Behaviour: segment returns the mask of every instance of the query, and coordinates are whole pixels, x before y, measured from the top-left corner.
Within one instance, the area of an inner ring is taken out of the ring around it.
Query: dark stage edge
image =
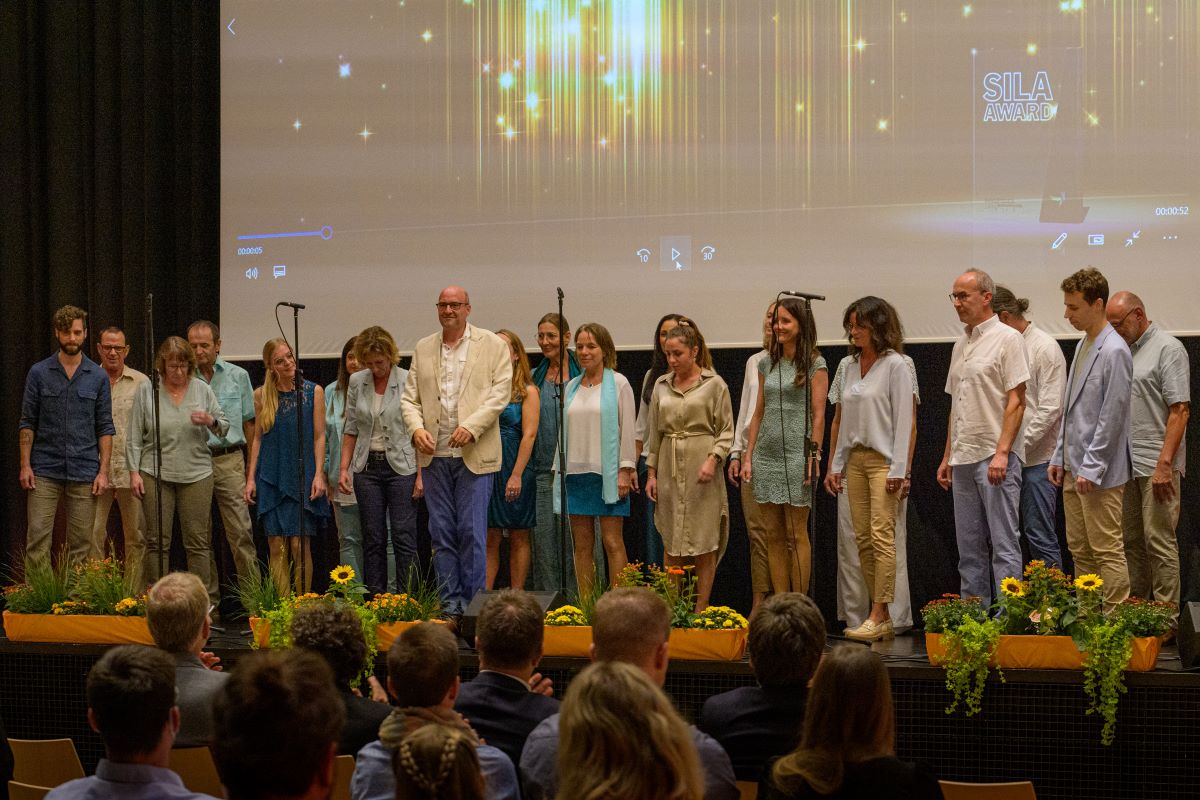
[[[1165,647],[1154,672],[1126,674],[1127,693],[1121,698],[1116,743],[1108,748],[1099,744],[1101,721],[1086,714],[1081,672],[1052,670],[1007,670],[1003,684],[993,675],[985,692],[982,712],[975,717],[944,714],[948,698],[942,670],[927,664],[923,636],[917,631],[871,647],[885,660],[891,676],[897,721],[896,748],[901,758],[926,762],[941,779],[976,781],[1034,780],[1039,798],[1144,798],[1151,800],[1200,797],[1200,673],[1182,672],[1176,648]],[[87,671],[107,646],[22,643],[0,638],[0,715],[10,736],[21,738],[72,737],[89,772],[103,754],[102,742],[87,728],[84,683]],[[748,662],[672,661],[665,687],[683,715],[694,722],[706,697],[755,682]],[[228,668],[250,652],[248,637],[232,624],[226,633],[215,634],[209,645]],[[586,660],[550,657],[543,660],[540,671],[552,679],[560,696]],[[459,661],[464,681],[478,673],[478,659],[464,644]],[[863,646],[831,637],[830,646]],[[385,662],[379,657],[376,667],[382,676]]]

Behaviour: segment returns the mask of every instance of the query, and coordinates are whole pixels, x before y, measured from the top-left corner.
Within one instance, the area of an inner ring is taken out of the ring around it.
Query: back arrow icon
[[[232,27],[237,18],[231,18],[230,22],[227,24],[227,28],[232,35],[236,36],[236,32],[234,31]]]

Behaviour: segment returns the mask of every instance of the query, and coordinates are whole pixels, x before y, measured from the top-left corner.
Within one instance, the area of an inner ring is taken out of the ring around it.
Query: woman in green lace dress
[[[755,498],[760,503],[767,532],[767,554],[772,592],[807,592],[811,574],[811,547],[807,527],[813,486],[818,477],[829,378],[826,363],[817,351],[815,324],[803,301],[785,296],[776,307],[768,358],[759,361],[759,389],[742,464],[742,480],[752,480]]]

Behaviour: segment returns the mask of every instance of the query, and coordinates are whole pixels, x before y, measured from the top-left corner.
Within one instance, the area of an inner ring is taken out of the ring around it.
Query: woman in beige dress
[[[671,370],[655,382],[647,424],[647,496],[656,503],[655,524],[663,539],[667,567],[694,564],[696,572],[696,611],[702,611],[708,606],[718,561],[728,540],[728,499],[720,468],[733,440],[733,415],[728,387],[717,374],[696,362],[704,344],[696,326],[687,323],[671,329],[663,346]]]

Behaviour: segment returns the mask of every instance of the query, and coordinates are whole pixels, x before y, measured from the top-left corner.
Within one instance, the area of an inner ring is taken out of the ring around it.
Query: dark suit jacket
[[[791,794],[781,790],[767,774],[764,778],[757,796],[762,800],[877,800],[884,797],[893,800],[942,800],[943,796],[936,776],[922,765],[901,761],[893,757],[883,757],[864,762],[845,764],[842,787],[828,795],[819,795],[806,784]]]
[[[465,717],[480,736],[489,744],[501,750],[517,764],[529,733],[543,720],[559,711],[559,700],[529,691],[520,680],[500,673],[485,671],[472,680],[462,685],[454,708]]]
[[[702,707],[698,728],[718,741],[730,756],[738,781],[756,781],[760,779],[765,763],[792,750],[798,745],[803,724],[806,696],[806,688],[766,689],[757,686],[738,688],[709,698]]]
[[[196,655],[188,654],[174,654],[176,661],[177,702],[181,719],[180,728],[175,740],[174,747],[192,747],[209,745],[213,737],[213,724],[212,705],[213,697],[228,677],[226,673],[209,670]]]
[[[340,692],[346,711],[346,721],[339,741],[338,754],[354,756],[364,746],[378,739],[380,725],[393,709],[389,704],[378,702],[366,697],[358,697],[348,691]]]

